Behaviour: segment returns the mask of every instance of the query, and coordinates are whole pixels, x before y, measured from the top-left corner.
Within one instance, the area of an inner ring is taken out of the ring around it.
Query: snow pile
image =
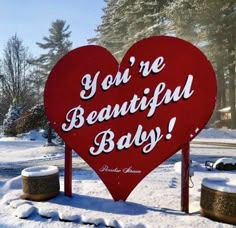
[[[41,141],[45,141],[45,137],[44,139],[43,134],[45,131],[43,130],[35,131],[37,130],[32,130],[27,133],[24,133],[17,136],[23,140],[27,140],[34,141],[34,140]]]
[[[73,203],[68,203],[71,199],[62,195],[62,194],[54,199],[50,201],[46,202],[32,202],[25,200],[20,199],[21,192],[19,191],[13,191],[4,195],[1,204],[5,205],[9,209],[11,210],[12,215],[16,217],[25,219],[29,217],[36,216],[41,216],[41,219],[52,219],[57,220],[63,222],[72,222],[77,224],[88,225],[92,225],[100,227],[109,227],[120,228],[125,226],[121,221],[114,219],[95,218],[88,216],[90,214],[84,215],[79,215],[77,211],[73,209]],[[116,204],[122,208],[125,203],[118,203]],[[74,200],[79,197],[77,195]],[[146,226],[142,225],[141,228]],[[53,204],[59,204],[56,206]]]
[[[203,169],[200,163],[196,161],[192,161],[191,159],[190,164],[190,168],[194,170],[192,171],[196,170]],[[174,169],[176,173],[181,174],[181,169],[182,163],[180,160],[178,163],[177,161],[174,165]]]
[[[0,197],[8,192],[8,191],[16,189],[20,189],[22,188],[21,177],[22,176],[18,176],[16,177],[15,177],[5,182],[5,183],[0,189],[1,190],[0,193]],[[17,196],[18,198],[18,195]]]
[[[18,200],[20,199],[21,191],[17,190],[19,191],[14,191],[6,193],[3,197],[1,203],[6,205],[11,203],[13,201]],[[9,192],[9,189],[8,190]]]
[[[13,208],[17,208],[22,205],[24,204],[28,204],[32,205],[32,202],[23,200],[24,199],[18,199],[10,201],[9,205]]]
[[[231,228],[233,226],[213,221],[200,216],[200,197],[202,181],[206,182],[207,179],[221,178],[220,186],[234,191],[236,184],[235,182],[236,170],[226,171],[214,169],[207,171],[205,164],[206,161],[219,162],[228,162],[235,158],[235,148],[211,146],[207,145],[191,145],[190,154],[190,159],[193,160],[191,165],[194,170],[194,175],[192,178],[194,185],[190,190],[190,214],[186,214],[180,211],[181,181],[181,177],[180,173],[181,167],[181,158],[179,153],[174,155],[155,169],[140,182],[130,195],[126,202],[114,202],[105,186],[93,170],[83,163],[76,153],[73,157],[73,170],[72,197],[66,197],[63,192],[64,186],[64,182],[63,171],[60,175],[60,180],[61,192],[53,199],[43,202],[28,201],[21,199],[22,191],[21,176],[7,179],[4,172],[5,168],[13,169],[17,167],[22,169],[23,165],[31,164],[25,167],[42,166],[38,162],[51,162],[46,165],[56,165],[55,162],[61,161],[62,165],[64,164],[64,147],[43,147],[46,140],[37,138],[38,133],[34,131],[14,138],[0,138],[0,172],[0,197],[2,197],[0,203],[0,212],[1,216],[0,227],[43,227],[47,228],[58,227],[112,227],[137,228],[170,227],[180,228],[185,227],[192,227]],[[202,132],[209,138],[203,138],[206,140],[211,137],[226,137],[225,131],[218,130],[204,129]],[[236,139],[232,137],[235,131],[228,131],[228,138],[236,144]],[[224,159],[218,160],[223,155]]]
[[[57,174],[59,170],[58,169],[56,166],[49,166],[43,165],[45,166],[36,166],[27,168],[23,170],[21,174],[23,175],[21,176],[28,176],[26,177],[32,176],[30,177],[35,176],[46,176],[50,175]]]
[[[219,159],[214,163],[213,168],[217,168],[218,165],[222,163],[225,164],[230,164],[235,165],[236,163],[236,159],[232,158],[221,158]]]
[[[91,175],[91,170],[82,172],[83,176],[80,175],[80,171],[73,173],[73,194],[71,198],[64,196],[63,191],[54,198],[48,201],[42,202],[31,202],[19,199],[22,192],[19,183],[19,179],[11,180],[4,188],[10,187],[0,203],[0,212],[3,215],[0,222],[0,226],[16,226],[21,223],[25,227],[41,226],[46,227],[72,227],[76,226],[93,227],[107,227],[137,228],[154,227],[158,224],[162,227],[210,227],[215,228],[217,227],[228,228],[232,226],[212,221],[200,216],[200,196],[202,180],[206,177],[210,179],[219,178],[224,179],[227,186],[235,186],[234,180],[236,172],[226,172],[212,171],[208,172],[204,167],[204,165],[197,162],[192,163],[196,170],[193,178],[194,188],[190,188],[190,214],[188,215],[180,211],[180,196],[181,182],[180,174],[176,173],[174,169],[179,163],[174,164],[165,164],[161,165],[150,173],[133,191],[126,202],[114,202],[106,188],[99,178],[95,178],[96,174]],[[64,187],[63,176],[60,179],[60,187]],[[12,186],[18,186],[18,189],[12,189]],[[30,218],[22,221],[18,218]]]
[[[34,131],[28,132],[30,133],[20,135],[17,137],[4,137],[0,138],[0,151],[1,155],[0,160],[0,167],[2,162],[3,163],[7,164],[6,163],[10,164],[15,163],[19,163],[19,162],[46,158],[49,159],[53,157],[54,158],[63,158],[64,156],[64,148],[62,147],[57,146],[47,147],[44,146],[46,141],[46,139],[41,136],[41,132]]]
[[[211,189],[223,192],[234,193],[236,193],[236,179],[224,178],[204,178],[202,182],[202,185]]]
[[[236,139],[236,130],[222,129],[215,129],[211,128],[209,129],[204,129],[200,132],[196,138],[197,139]]]
[[[24,204],[23,204],[16,208],[16,209],[13,214],[14,215],[17,217],[22,218],[27,218],[34,212],[35,208],[33,206],[26,203]]]

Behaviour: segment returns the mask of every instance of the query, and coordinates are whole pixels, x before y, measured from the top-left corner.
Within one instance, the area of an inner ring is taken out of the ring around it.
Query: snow
[[[14,215],[17,217],[22,218],[27,218],[34,212],[35,208],[33,206],[26,203],[24,204],[23,204],[16,208],[16,209],[13,214]]]
[[[202,182],[202,185],[209,188],[217,191],[231,193],[235,193],[236,195],[236,180],[234,176],[234,179],[224,178],[204,178]]]
[[[227,107],[223,108],[217,111],[222,112],[230,112],[231,108],[232,107]]]
[[[3,121],[3,129],[5,134],[9,136],[16,135],[15,125],[14,121],[19,118],[19,117],[21,113],[21,108],[19,107],[15,104],[11,105],[10,106],[8,112],[7,114],[6,112],[5,119]]]
[[[59,170],[58,169],[56,166],[49,166],[43,165],[45,166],[36,166],[30,167],[23,169],[23,171],[21,173],[22,176],[32,177],[33,176],[46,176],[50,175],[57,174]]]
[[[3,196],[2,201],[1,203],[4,204],[10,204],[11,202],[19,199],[21,193],[18,191],[17,192],[9,193],[7,193]],[[9,189],[8,190],[9,192]]]
[[[214,163],[213,168],[216,168],[218,164],[222,163],[225,164],[234,164],[232,165],[236,164],[236,159],[230,158],[221,158],[219,159]]]
[[[9,189],[20,189],[22,185],[21,184],[21,176],[16,176],[18,177],[15,177],[9,180],[5,181],[5,182],[1,188],[0,196],[1,198],[1,194],[2,195],[9,191]]]
[[[210,138],[220,139],[225,138],[223,139],[228,139],[233,138],[231,139],[236,139],[236,130],[226,129],[223,128],[218,130],[211,128],[210,129],[202,130],[197,137],[197,138],[201,138],[212,139]]]
[[[38,131],[32,131],[28,133],[20,135],[19,137],[4,137],[0,138],[0,151],[1,155],[0,162],[8,163],[9,165],[14,162],[23,162],[27,160],[37,160],[44,159],[48,157],[48,153],[50,155],[49,159],[53,157],[61,158],[64,156],[63,153],[63,148],[61,147],[47,147],[45,146],[46,142],[44,138],[40,135],[42,135],[42,131],[36,132]]]
[[[13,208],[17,208],[22,205],[25,204],[33,205],[32,204],[30,201],[28,203],[26,200],[18,199],[16,200],[14,200],[10,201],[9,205]]]
[[[234,192],[236,187],[236,170],[230,171],[222,171],[214,169],[208,171],[205,166],[205,161],[210,161],[215,162],[222,158],[224,162],[235,161],[236,147],[236,131],[223,129],[219,130],[209,129],[204,129],[195,140],[203,142],[202,144],[191,144],[190,151],[191,166],[194,171],[194,175],[192,179],[194,185],[190,190],[189,207],[190,213],[186,214],[180,210],[181,184],[181,177],[180,173],[181,167],[181,155],[179,152],[155,169],[147,176],[142,180],[129,196],[126,202],[120,201],[114,202],[111,196],[103,183],[95,173],[86,164],[80,157],[74,154],[73,159],[73,170],[72,197],[66,197],[63,192],[64,186],[63,166],[64,164],[64,148],[60,146],[45,147],[46,140],[41,137],[41,132],[35,131],[13,138],[0,138],[0,213],[1,217],[0,222],[0,227],[105,227],[146,228],[167,227],[193,227],[232,228],[232,225],[216,222],[204,217],[200,216],[200,203],[201,183],[211,187],[217,182],[218,189]],[[27,167],[40,166],[44,165],[53,166],[58,166],[60,171],[60,193],[55,197],[47,201],[42,202],[30,201],[21,199],[22,191],[21,177],[20,172]],[[222,142],[233,143],[230,147],[203,144],[210,141],[211,142]]]
[[[194,141],[203,141],[220,142],[231,143],[235,143],[236,135],[236,130],[224,129],[223,128],[218,130],[216,130],[212,128],[209,129],[201,131]]]

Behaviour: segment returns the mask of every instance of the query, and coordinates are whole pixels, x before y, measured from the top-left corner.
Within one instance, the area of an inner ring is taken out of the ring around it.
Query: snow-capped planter
[[[37,201],[42,201],[47,200],[55,196],[59,193],[60,188],[59,183],[59,172],[57,167],[55,166],[33,166],[35,167],[30,167],[25,169],[21,171],[23,193],[24,193],[21,197],[21,198],[26,199]]]
[[[204,178],[202,182],[201,195],[201,200],[200,204],[201,208],[201,215],[212,219],[218,221],[231,224],[236,225],[236,180],[231,180],[227,178]]]

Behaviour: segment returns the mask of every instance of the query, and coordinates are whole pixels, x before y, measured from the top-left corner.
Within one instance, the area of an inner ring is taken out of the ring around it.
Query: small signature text
[[[134,174],[140,174],[141,172],[141,170],[139,170],[135,169],[131,166],[125,168],[121,168],[113,167],[112,168],[107,165],[103,165],[99,170],[101,172],[115,173],[119,173]]]

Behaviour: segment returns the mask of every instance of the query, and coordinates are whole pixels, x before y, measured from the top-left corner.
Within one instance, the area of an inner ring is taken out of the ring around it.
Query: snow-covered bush
[[[6,115],[4,120],[3,121],[3,134],[6,136],[15,136],[17,135],[16,126],[16,120],[20,117],[21,111],[21,110],[17,105],[13,103],[14,104],[10,105],[9,109]]]
[[[44,108],[43,104],[40,104],[36,105],[22,114],[18,120],[16,122],[16,130],[17,134],[19,134],[27,132],[31,130],[43,128],[47,125],[47,119],[45,115]]]

